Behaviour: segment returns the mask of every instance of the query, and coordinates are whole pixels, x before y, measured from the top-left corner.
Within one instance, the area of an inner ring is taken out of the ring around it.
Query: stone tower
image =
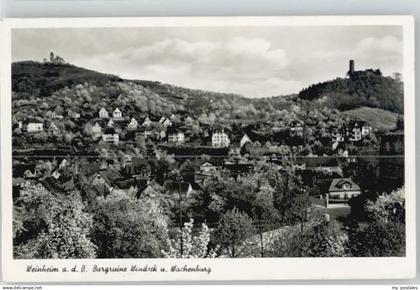
[[[352,59],[350,60],[349,61],[349,69],[348,74],[351,75],[354,73],[355,69],[355,64],[353,59]]]
[[[51,50],[50,57],[50,61],[52,64],[55,60],[55,57],[53,52]]]

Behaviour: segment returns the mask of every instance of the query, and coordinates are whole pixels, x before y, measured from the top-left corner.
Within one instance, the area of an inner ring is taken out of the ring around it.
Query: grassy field
[[[376,108],[363,107],[343,112],[343,114],[349,116],[351,119],[367,121],[372,127],[380,131],[388,131],[394,129],[395,127],[398,115],[396,113]]]

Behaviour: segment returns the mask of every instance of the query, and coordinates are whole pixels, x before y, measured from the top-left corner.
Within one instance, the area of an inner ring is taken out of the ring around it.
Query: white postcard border
[[[13,282],[63,282],[100,281],[104,282],[129,281],[206,281],[243,280],[295,280],[318,279],[391,279],[414,278],[416,271],[415,192],[415,152],[414,37],[414,18],[410,16],[387,16],[306,16],[284,17],[169,17],[123,18],[67,18],[3,19],[0,23],[0,56],[1,60],[0,75],[1,140],[0,144],[1,170],[2,238],[2,273],[4,281]],[[137,27],[241,26],[305,26],[355,25],[399,25],[403,26],[404,60],[404,101],[405,135],[405,180],[407,221],[406,226],[406,257],[378,258],[264,258],[214,259],[98,259],[63,260],[14,260],[12,246],[12,204],[11,89],[11,29],[28,28]],[[70,269],[76,265],[80,268],[84,264],[89,271],[96,265],[104,267],[157,265],[158,269],[164,267],[169,271],[155,273],[129,272],[125,273],[81,272],[51,273],[39,272],[26,272],[27,265],[64,268]],[[196,265],[212,268],[209,274],[201,272],[193,273],[169,272],[172,265],[195,267]]]

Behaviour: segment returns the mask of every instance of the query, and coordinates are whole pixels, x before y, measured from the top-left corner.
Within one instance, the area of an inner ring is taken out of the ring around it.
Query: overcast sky
[[[151,80],[192,88],[241,94],[247,97],[266,97],[299,92],[304,87],[316,82],[344,76],[348,69],[348,59],[355,59],[356,69],[379,68],[386,75],[402,71],[402,27],[392,26],[350,26],[283,27],[245,27],[137,28],[50,29],[15,29],[12,34],[12,47],[13,61],[26,60],[41,60],[53,51],[72,64],[102,72],[115,74],[123,78]]]

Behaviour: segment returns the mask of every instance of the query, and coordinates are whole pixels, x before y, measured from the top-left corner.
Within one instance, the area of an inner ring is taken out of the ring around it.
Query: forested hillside
[[[98,85],[102,85],[109,81],[123,81],[118,77],[113,75],[109,75],[78,67],[73,65],[67,64],[41,63],[33,61],[24,61],[12,63],[12,90],[17,93],[26,93],[33,96],[49,96],[55,91],[65,87],[66,86],[73,86],[80,83],[89,82]]]
[[[361,106],[374,107],[383,109],[398,113],[403,113],[403,85],[399,78],[386,77],[379,73],[368,73],[371,71],[366,71],[366,73],[361,73],[356,76],[347,78],[340,78],[312,85],[304,89],[299,93],[299,97],[306,100],[325,99],[326,103],[341,110],[347,110],[356,108]]]
[[[350,117],[380,124],[384,121],[383,129],[389,129],[396,118],[391,112],[399,114],[403,113],[403,89],[402,82],[396,78],[386,77],[373,73],[360,74],[351,78],[340,78],[313,85],[301,91],[298,95],[280,96],[267,98],[249,99],[240,95],[185,88],[153,81],[139,80],[124,80],[117,76],[105,74],[67,64],[42,63],[33,61],[12,63],[12,76],[13,92],[18,95],[17,107],[33,103],[47,103],[51,106],[63,105],[63,101],[73,105],[75,110],[83,108],[85,112],[95,112],[104,106],[118,106],[127,112],[145,113],[158,116],[171,114],[190,115],[196,118],[201,122],[211,124],[252,123],[256,120],[267,122],[289,121],[296,118],[303,120],[309,111],[320,110],[326,108],[344,111],[356,109],[361,107],[380,108],[374,114],[364,113],[346,114]]]

